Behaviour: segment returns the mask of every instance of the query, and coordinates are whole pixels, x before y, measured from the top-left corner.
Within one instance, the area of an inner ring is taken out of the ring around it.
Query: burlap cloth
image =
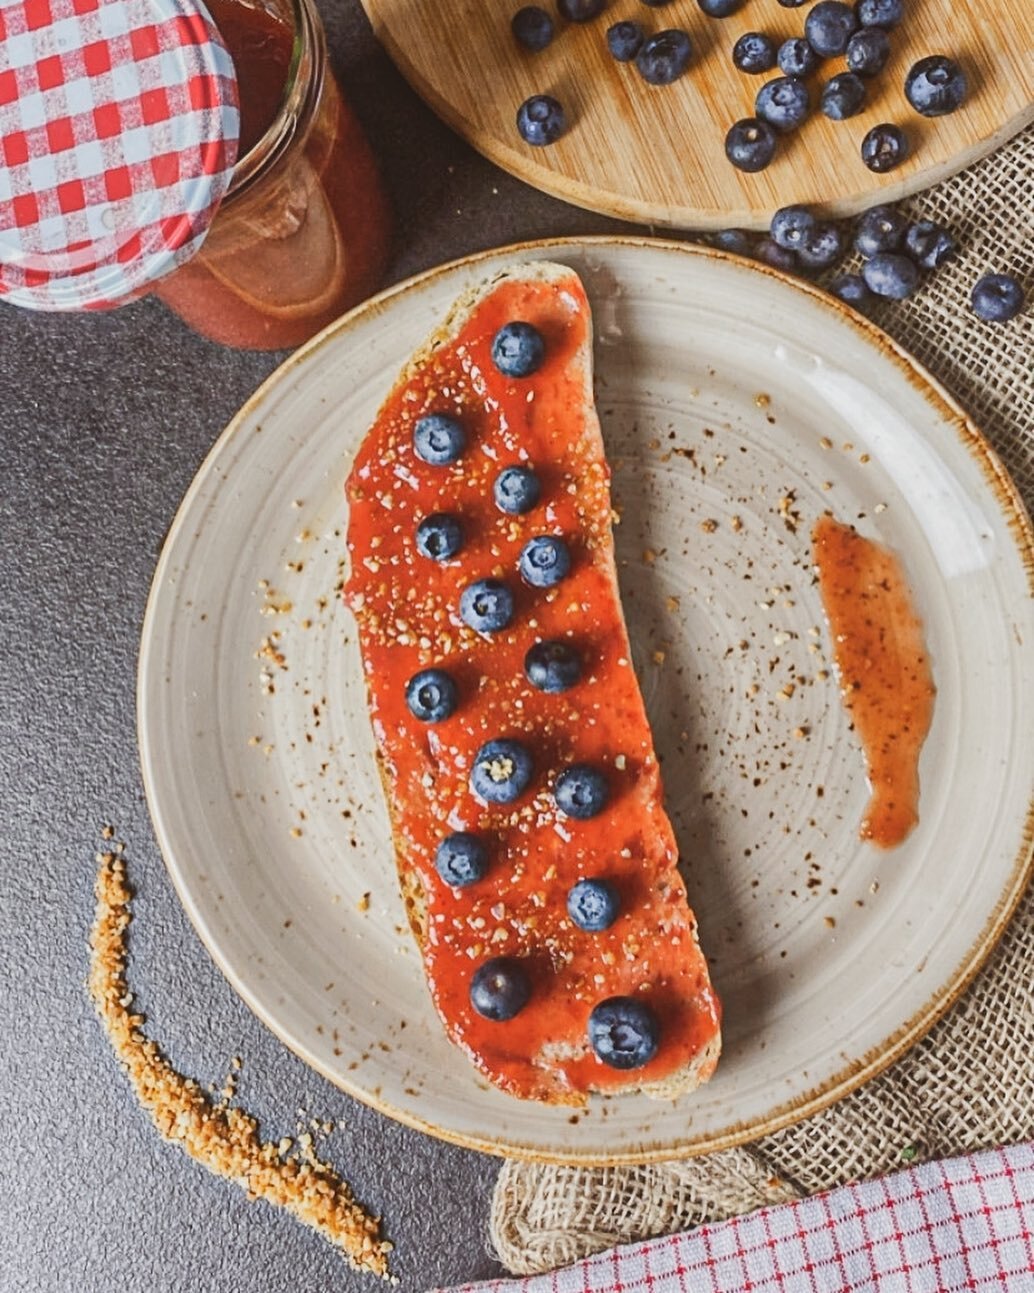
[[[689,1160],[634,1167],[586,1169],[509,1161],[503,1165],[494,1191],[490,1240],[501,1262],[515,1274],[534,1273],[560,1266],[613,1245],[683,1229],[898,1168],[908,1162],[1034,1139],[1034,889],[1026,894],[1004,937],[968,992],[917,1046],[891,1068],[823,1113],[746,1146]],[[1034,126],[997,153],[901,206],[912,216],[939,220],[955,233],[961,251],[906,303],[880,303],[871,316],[925,365],[962,404],[994,445],[1034,512]],[[989,270],[1006,270],[1019,276],[1029,294],[1025,314],[1008,325],[981,324],[968,309],[969,293],[977,276]]]

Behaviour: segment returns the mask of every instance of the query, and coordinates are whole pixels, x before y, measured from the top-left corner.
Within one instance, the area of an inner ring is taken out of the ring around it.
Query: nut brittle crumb
[[[284,1208],[341,1250],[354,1267],[389,1279],[387,1255],[393,1245],[381,1237],[380,1219],[369,1214],[354,1198],[348,1184],[333,1169],[310,1152],[298,1157],[286,1157],[292,1147],[290,1140],[262,1141],[255,1117],[227,1103],[233,1084],[228,1082],[221,1103],[214,1103],[195,1080],[182,1076],[161,1053],[157,1044],[142,1033],[143,1016],[134,1012],[125,976],[131,893],[124,859],[113,851],[98,854],[95,918],[90,937],[90,968],[88,988],[102,1024],[137,1097],[163,1138],[180,1145],[188,1154],[214,1174],[236,1183],[251,1199],[260,1198]]]

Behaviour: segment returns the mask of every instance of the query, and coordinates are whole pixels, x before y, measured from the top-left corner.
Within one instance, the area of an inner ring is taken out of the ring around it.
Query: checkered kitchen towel
[[[927,1164],[876,1179],[665,1237],[597,1254],[565,1269],[527,1279],[468,1285],[452,1293],[835,1293],[1034,1293],[1034,1144],[1027,1144]]]

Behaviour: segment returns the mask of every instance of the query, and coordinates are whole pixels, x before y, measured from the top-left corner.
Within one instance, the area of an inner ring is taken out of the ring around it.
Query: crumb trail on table
[[[126,864],[120,850],[98,854],[95,917],[90,936],[89,992],[108,1037],[138,1099],[163,1138],[176,1144],[214,1174],[235,1183],[252,1199],[260,1198],[283,1208],[339,1248],[353,1267],[389,1279],[387,1255],[393,1246],[381,1237],[380,1221],[358,1204],[346,1182],[306,1146],[301,1158],[288,1158],[291,1141],[267,1142],[260,1138],[257,1120],[242,1109],[211,1101],[196,1081],[179,1074],[161,1053],[157,1044],[142,1033],[143,1016],[132,1011],[132,998],[125,976],[131,893],[126,877]],[[231,1067],[238,1071],[241,1062],[235,1058]],[[231,1081],[223,1091],[233,1093]]]

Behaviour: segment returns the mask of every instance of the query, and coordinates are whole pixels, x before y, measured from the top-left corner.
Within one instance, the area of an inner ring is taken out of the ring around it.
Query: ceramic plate
[[[558,1160],[612,1162],[697,1153],[753,1138],[828,1105],[900,1055],[959,994],[1001,931],[1029,873],[1034,736],[1032,542],[1021,504],[989,448],[940,390],[877,331],[817,291],[715,253],[644,240],[574,240],[506,250],[437,269],[371,301],[291,358],[248,403],[218,441],[180,508],[157,569],[144,628],[139,683],[139,728],[146,790],[163,853],[188,912],[213,955],[247,1003],[297,1053],[342,1088],[406,1123],[482,1150]],[[615,535],[627,617],[702,936],[725,1007],[725,1052],[713,1081],[677,1103],[630,1097],[594,1101],[584,1114],[519,1102],[490,1088],[445,1038],[432,1008],[400,901],[352,620],[338,592],[345,570],[343,483],[356,447],[403,365],[461,293],[500,265],[547,256],[580,272],[595,310],[598,404],[622,518]],[[920,825],[901,847],[884,853],[857,838],[867,794],[863,761],[841,702],[809,556],[811,524],[826,508],[900,554],[924,624],[937,687],[934,722],[921,759]]]

